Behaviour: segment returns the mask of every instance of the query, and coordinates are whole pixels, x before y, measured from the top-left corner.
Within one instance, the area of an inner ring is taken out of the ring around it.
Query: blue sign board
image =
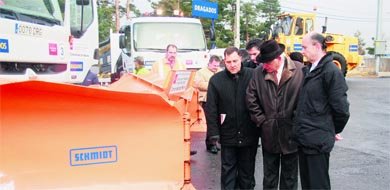
[[[9,53],[9,44],[8,39],[1,39],[0,37],[0,53]]]
[[[358,50],[358,45],[350,45],[349,47],[349,51],[352,52],[357,52]]]
[[[192,16],[207,18],[216,19],[218,18],[218,3],[205,1],[206,0],[193,0],[192,3]]]
[[[294,51],[302,51],[302,44],[294,44]]]

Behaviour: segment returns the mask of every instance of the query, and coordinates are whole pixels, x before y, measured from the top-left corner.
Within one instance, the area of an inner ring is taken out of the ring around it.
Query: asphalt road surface
[[[343,140],[337,141],[330,157],[330,173],[332,189],[337,190],[390,190],[390,78],[357,78],[346,78],[349,87],[348,96],[350,103],[350,110],[351,116],[347,125],[342,134]],[[204,142],[205,132],[192,132],[192,149],[199,152],[191,157],[192,179],[192,183],[197,190],[213,190],[220,189],[220,154],[216,155],[206,152]],[[256,165],[256,190],[262,190],[262,183],[263,173],[261,148],[259,148]]]

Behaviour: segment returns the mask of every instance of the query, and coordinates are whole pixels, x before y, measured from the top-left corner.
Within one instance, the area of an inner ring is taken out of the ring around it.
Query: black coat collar
[[[324,65],[329,64],[329,63],[333,64],[333,54],[329,52],[321,58],[316,68],[311,72],[310,73],[310,69],[312,65],[308,66],[303,68],[303,72],[304,72],[306,76],[314,76],[320,73],[323,69]]]
[[[235,79],[236,78],[239,76],[241,76],[243,74],[243,70],[244,70],[243,64],[241,64],[241,67],[239,72],[235,74],[233,74],[226,68],[225,67],[225,72],[229,78]]]

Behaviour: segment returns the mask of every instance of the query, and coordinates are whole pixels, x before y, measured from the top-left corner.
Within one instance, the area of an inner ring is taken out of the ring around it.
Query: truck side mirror
[[[126,44],[125,35],[120,35],[119,38],[119,48],[122,49],[126,48]]]
[[[126,27],[127,26],[122,26],[121,28],[120,26],[119,33],[123,34],[124,32],[125,34]]]
[[[130,25],[125,25],[120,28],[119,32],[121,35],[119,37],[119,47],[122,49],[131,49],[131,29]]]
[[[322,26],[322,33],[326,33],[327,27],[328,26]]]
[[[99,50],[99,48],[95,48],[93,57],[95,60],[99,60],[100,55]]]

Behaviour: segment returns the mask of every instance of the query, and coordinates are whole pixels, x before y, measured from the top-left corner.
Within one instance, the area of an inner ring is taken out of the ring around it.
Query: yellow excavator
[[[305,34],[314,30],[315,19],[316,15],[313,13],[284,13],[279,16],[277,21],[272,28],[270,33],[270,37],[285,45],[286,47],[286,53],[289,54],[292,52],[298,52],[302,51],[302,39]],[[362,61],[362,57],[358,53],[358,38],[356,37],[339,34],[326,33],[326,23],[322,32],[326,39],[327,47],[327,51],[333,53],[334,60],[333,62],[340,68],[344,75],[349,71],[357,67]]]

